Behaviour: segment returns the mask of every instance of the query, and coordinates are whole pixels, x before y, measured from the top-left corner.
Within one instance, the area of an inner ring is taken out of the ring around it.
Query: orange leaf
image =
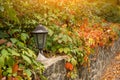
[[[18,69],[18,65],[19,64],[15,63],[12,68],[12,73],[16,73]]]
[[[85,55],[84,60],[86,63],[88,60],[88,59],[87,55]]]
[[[68,62],[65,64],[65,68],[68,70],[72,71],[73,69],[73,65],[69,62]]]
[[[19,80],[17,79],[19,78],[10,76],[9,75],[8,80]]]

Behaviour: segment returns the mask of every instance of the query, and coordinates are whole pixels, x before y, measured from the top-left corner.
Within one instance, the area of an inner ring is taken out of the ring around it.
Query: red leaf
[[[19,64],[15,63],[12,68],[12,73],[16,73],[18,69],[18,65]]]
[[[65,68],[68,70],[72,71],[73,69],[73,65],[69,62],[68,62],[65,64]]]

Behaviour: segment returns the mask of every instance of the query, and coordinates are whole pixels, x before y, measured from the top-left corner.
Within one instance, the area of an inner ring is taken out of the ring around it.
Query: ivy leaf
[[[26,51],[24,50],[23,52],[25,53],[23,54],[31,58],[34,58],[34,56]]]
[[[17,14],[15,10],[11,7],[8,5],[6,5],[5,8],[7,9],[7,13],[10,19],[18,23],[19,21],[18,17],[15,15]],[[9,0],[8,2],[10,3]]]
[[[27,48],[28,53],[32,56],[30,57],[34,57],[35,59],[36,56],[33,51]]]
[[[75,67],[77,65],[77,61],[73,58],[72,57],[71,62]]]
[[[0,67],[4,66],[5,60],[4,62],[4,57],[2,55],[0,58]]]
[[[68,41],[72,42],[72,38],[70,38],[69,36],[67,37]]]
[[[52,45],[52,44],[49,40],[46,44],[46,45],[51,47]]]
[[[64,53],[68,53],[70,50],[69,48],[64,48]]]
[[[60,48],[59,51],[61,53],[65,50],[62,48]]]
[[[3,74],[3,76],[7,76],[8,74],[9,73],[5,71],[1,74]]]
[[[25,72],[29,78],[32,74],[30,69],[26,69],[28,70],[25,70]]]
[[[36,60],[32,59],[33,64],[37,66],[39,66],[39,65]]]
[[[3,31],[1,29],[0,34],[0,38],[4,38],[9,37],[9,35]]]
[[[62,40],[66,43],[68,38],[67,37],[66,35],[63,35]]]
[[[49,34],[51,36],[52,36],[54,32],[52,30],[48,29],[49,31],[48,35]]]
[[[23,54],[22,57],[24,60],[30,64],[31,64],[31,59],[27,56]]]
[[[7,68],[6,72],[11,73],[12,73],[12,68],[10,67],[8,68]]]
[[[25,44],[19,41],[17,41],[16,45],[22,47],[26,46],[25,45]]]
[[[1,52],[2,56],[6,57],[7,56],[9,55],[8,51],[5,49],[4,48]]]
[[[3,12],[4,11],[4,7],[2,6],[0,6],[0,11]]]
[[[21,33],[21,40],[24,41],[28,38],[29,38],[28,34],[25,33]]]
[[[20,56],[21,55],[14,50],[9,48],[7,49],[12,55],[16,56]]]
[[[13,44],[15,44],[18,40],[16,38],[12,38],[10,39]]]
[[[12,66],[14,63],[14,59],[11,57],[7,57],[6,60],[5,64],[9,66]]]
[[[57,49],[54,47],[53,47],[50,49],[54,52],[56,52]]]

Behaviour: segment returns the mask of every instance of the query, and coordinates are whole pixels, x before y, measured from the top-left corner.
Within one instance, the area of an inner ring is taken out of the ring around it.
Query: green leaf
[[[64,53],[68,53],[70,50],[69,48],[64,48]]]
[[[66,43],[68,39],[66,35],[63,35],[62,40]]]
[[[34,53],[34,51],[30,50],[32,49],[27,48],[28,53],[33,55],[36,56]]]
[[[25,70],[25,72],[29,78],[32,74],[30,69],[26,69],[28,70]]]
[[[7,68],[6,72],[11,73],[12,73],[12,68],[8,67],[10,68]]]
[[[4,11],[4,7],[2,6],[0,6],[0,11],[3,12]]]
[[[32,61],[35,66],[39,66],[39,64],[36,60],[32,59]]]
[[[22,57],[24,60],[30,64],[31,64],[31,59],[27,56],[23,54]]]
[[[13,73],[12,76],[17,76],[17,73]]]
[[[77,61],[73,58],[72,57],[71,62],[75,67],[77,65]]]
[[[8,74],[9,73],[5,71],[1,74],[3,74],[3,76],[7,76]]]
[[[13,44],[15,44],[18,40],[16,38],[12,38],[10,39]]]
[[[9,35],[3,31],[1,29],[0,34],[0,38],[4,38],[9,37]]]
[[[67,39],[71,42],[72,42],[72,37],[71,39],[68,35]]]
[[[56,48],[54,47],[53,47],[50,49],[54,52],[56,52]]]
[[[52,44],[49,40],[46,44],[46,45],[51,47],[52,45]]]
[[[22,51],[24,52],[24,56],[25,55],[32,59],[35,58],[34,56],[26,51]]]
[[[21,40],[24,41],[29,38],[28,34],[25,33],[21,33]]]
[[[60,48],[59,51],[61,53],[65,50],[62,48]]]
[[[25,47],[22,51],[24,55],[25,55],[31,58],[32,59],[36,58],[36,56],[33,51],[28,48],[25,49]]]
[[[4,66],[5,61],[4,60],[4,56],[0,56],[0,67]]]
[[[9,54],[7,50],[5,49],[4,48],[1,52],[2,56],[7,57],[5,56],[9,56]]]
[[[49,34],[51,36],[52,36],[54,32],[52,30],[48,29],[49,31],[48,35]]]
[[[20,29],[12,29],[10,33],[15,34],[13,33],[20,32]]]
[[[21,55],[14,50],[9,48],[7,49],[12,55],[16,56],[20,56]]]
[[[19,41],[17,41],[16,45],[20,47],[24,47],[25,45],[25,44]]]
[[[11,5],[7,5],[4,7],[8,10],[6,10],[8,15],[10,19],[18,23],[19,21],[19,20],[16,15],[17,15],[15,10],[11,7],[9,6]],[[10,3],[9,0],[8,3]]]
[[[14,59],[11,57],[7,57],[6,60],[5,64],[9,66],[12,66],[14,63]]]

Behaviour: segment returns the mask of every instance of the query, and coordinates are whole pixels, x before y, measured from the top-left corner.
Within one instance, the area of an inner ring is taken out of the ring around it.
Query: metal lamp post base
[[[43,61],[48,59],[43,55],[43,51],[40,50],[37,58],[38,61]]]

